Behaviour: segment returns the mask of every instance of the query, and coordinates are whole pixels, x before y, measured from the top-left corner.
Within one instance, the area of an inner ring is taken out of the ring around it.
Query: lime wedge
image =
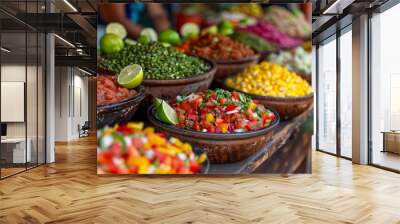
[[[199,35],[200,29],[198,25],[194,23],[186,23],[181,27],[180,32],[183,38],[187,38],[196,37]]]
[[[137,41],[133,40],[129,38],[126,38],[125,40],[125,44],[128,45],[133,45],[137,44]]]
[[[157,32],[152,28],[144,28],[143,30],[142,28],[142,32],[141,30],[140,36],[144,36],[148,37],[148,38],[150,42],[157,41],[158,39]]]
[[[106,33],[111,33],[115,34],[121,38],[122,39],[123,39],[127,36],[127,32],[125,28],[122,24],[115,22],[111,22],[113,23],[109,23],[106,27]]]
[[[161,105],[163,100],[158,98],[155,98],[154,103],[155,108],[157,108]]]
[[[162,100],[161,105],[160,104],[157,108],[156,106],[156,114],[157,118],[163,122],[174,125],[178,123],[178,120],[176,112],[166,101]]]
[[[170,44],[165,42],[161,42],[161,45],[165,47],[169,47],[172,45]]]
[[[136,87],[140,85],[143,80],[144,74],[141,66],[136,64],[126,66],[124,69],[122,69],[118,76],[118,78],[117,80],[120,85],[126,88],[131,89]]]
[[[212,34],[217,34],[218,32],[218,27],[215,25],[211,25],[213,26],[210,26],[202,30],[202,33],[205,34],[207,33]]]

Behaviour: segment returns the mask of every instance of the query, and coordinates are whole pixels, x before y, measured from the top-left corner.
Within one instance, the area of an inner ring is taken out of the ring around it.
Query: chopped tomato
[[[269,116],[274,115],[262,105],[252,100],[247,96],[237,92],[231,92],[220,89],[214,90],[216,91],[209,90],[202,92],[193,93],[188,96],[179,96],[179,103],[172,100],[172,105],[176,110],[178,117],[178,127],[190,129],[197,131],[205,131],[215,133],[229,133],[235,131],[235,129],[245,129],[249,131],[256,130],[268,126],[270,123]],[[271,120],[276,119],[272,117]]]

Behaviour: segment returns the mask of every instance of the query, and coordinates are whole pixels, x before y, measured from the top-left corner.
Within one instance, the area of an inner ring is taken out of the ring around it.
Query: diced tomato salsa
[[[202,132],[217,133],[229,133],[253,131],[264,128],[270,125],[275,119],[274,113],[267,109],[261,104],[252,99],[247,95],[236,92],[231,92],[221,89],[214,90],[208,90],[191,94],[186,96],[177,96],[171,103],[172,107],[176,110],[178,118],[178,127]]]
[[[192,149],[190,144],[182,142],[176,138],[167,138],[164,134],[155,132],[153,128],[149,127],[143,129],[143,123],[129,123],[125,125],[116,125],[114,128],[106,127],[98,131],[97,159],[98,163],[98,174],[108,173],[129,174],[192,174],[200,172],[203,164],[207,158],[206,154],[196,155]]]
[[[121,86],[117,83],[117,77],[114,75],[106,75],[98,74],[97,77],[97,105],[101,105],[113,103],[125,100],[136,95],[137,93],[134,89],[130,90]]]

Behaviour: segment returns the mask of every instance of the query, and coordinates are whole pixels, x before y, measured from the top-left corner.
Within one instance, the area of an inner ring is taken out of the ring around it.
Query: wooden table
[[[384,131],[380,133],[384,134],[383,135],[383,148],[382,152],[390,152],[398,154],[400,154],[400,131]]]
[[[211,164],[210,167],[209,174],[238,174],[261,173],[311,173],[311,141],[313,122],[313,109],[311,106],[306,112],[290,120],[281,122],[273,131],[273,136],[261,150],[244,160],[239,162],[226,164]]]

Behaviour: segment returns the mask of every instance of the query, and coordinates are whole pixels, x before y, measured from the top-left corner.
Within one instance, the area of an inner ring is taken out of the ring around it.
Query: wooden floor
[[[294,175],[287,177],[276,175],[239,176],[231,177],[191,177],[175,178],[169,177],[159,178],[123,176],[111,177],[96,177],[96,157],[95,140],[87,138],[81,142],[57,145],[57,163],[47,166],[43,166],[4,180],[0,181],[0,223],[143,223],[295,223],[400,223],[400,175],[372,167],[353,165],[348,161],[317,152],[313,152],[313,175]]]
[[[389,152],[382,152],[378,150],[375,150],[373,154],[373,163],[379,165],[393,169],[398,170],[400,170],[400,155],[398,154],[393,153]]]

